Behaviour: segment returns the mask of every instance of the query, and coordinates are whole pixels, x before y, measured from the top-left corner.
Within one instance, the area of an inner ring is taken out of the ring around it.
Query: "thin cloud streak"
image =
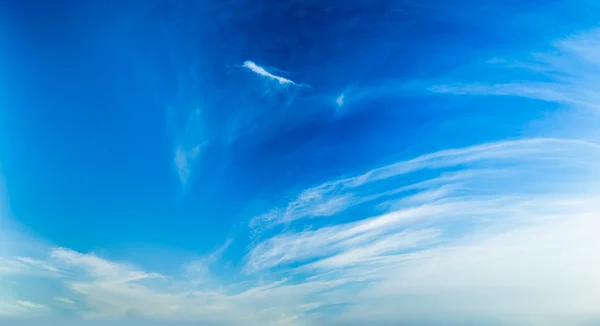
[[[300,219],[335,215],[355,205],[376,199],[390,191],[390,189],[383,190],[377,189],[378,194],[366,193],[360,197],[355,196],[357,188],[367,192],[371,190],[365,186],[407,174],[425,170],[438,169],[478,162],[483,162],[503,158],[517,159],[521,155],[547,155],[553,153],[566,155],[571,150],[571,146],[581,146],[593,148],[600,148],[597,144],[576,140],[537,138],[493,143],[452,150],[445,150],[430,154],[423,155],[417,158],[392,164],[371,170],[363,174],[324,183],[320,185],[306,190],[299,194],[297,198],[284,208],[278,208],[256,217],[251,220],[250,225],[256,227],[263,225],[274,225],[293,222]]]
[[[546,82],[528,81],[513,82],[505,83],[501,82],[487,83],[480,82],[472,83],[459,83],[435,85],[429,88],[429,92],[462,95],[478,95],[516,96],[560,103],[574,107],[589,109],[596,111],[600,110],[600,96],[598,96],[597,86],[600,81],[600,62],[596,57],[600,51],[600,28],[592,31],[575,35],[568,39],[554,43],[554,53],[531,53],[527,61],[514,64],[507,60],[501,60],[500,64],[506,62],[505,67],[512,69],[518,69],[531,72],[551,80]],[[491,65],[497,65],[494,60]]]
[[[300,87],[310,87],[309,85],[303,84],[298,84],[291,80],[280,76],[275,75],[271,73],[264,68],[251,61],[245,61],[242,67],[246,68],[257,74],[279,82],[279,84],[289,84]]]

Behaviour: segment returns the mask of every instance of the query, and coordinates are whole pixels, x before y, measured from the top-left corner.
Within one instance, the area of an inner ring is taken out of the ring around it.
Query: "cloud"
[[[340,107],[344,105],[344,100],[345,94],[343,94],[339,95],[336,99],[336,103],[338,107]]]
[[[201,116],[201,111],[199,108],[195,108],[185,119],[185,124],[178,132],[176,139],[175,151],[173,159],[179,180],[184,186],[188,184],[193,170],[198,160],[209,141],[204,129],[204,122]]]
[[[199,154],[201,149],[201,145],[197,145],[188,150],[181,146],[177,146],[175,153],[175,159],[174,159],[180,181],[185,185],[188,181],[190,176],[191,169],[195,161]]]
[[[460,177],[436,177],[422,182],[416,193],[383,199],[388,212],[352,222],[320,227],[306,231],[290,231],[272,236],[254,246],[246,258],[249,271],[284,270],[290,275],[312,274],[346,281],[358,287],[352,298],[333,297],[332,302],[344,302],[347,308],[334,320],[340,324],[436,324],[448,322],[490,323],[490,318],[505,326],[522,319],[543,324],[557,320],[569,320],[573,323],[600,317],[593,305],[600,296],[600,287],[585,287],[593,283],[600,268],[600,261],[594,251],[600,244],[593,231],[600,226],[597,213],[600,209],[600,180],[594,166],[600,159],[600,147],[591,143],[563,140],[539,139],[490,144],[427,155],[423,158],[384,167],[363,175],[326,183],[337,187],[344,185],[355,191],[368,184],[380,182],[417,167],[431,169],[460,168]],[[398,179],[392,184],[380,184],[380,192],[403,181]],[[322,192],[320,198],[325,201],[336,193]],[[492,169],[494,173],[472,173],[484,168]]]
[[[51,311],[46,305],[24,300],[0,300],[0,318],[13,317],[30,317]]]
[[[54,266],[51,265],[41,260],[39,260],[27,257],[16,257],[16,260],[25,264],[28,265],[40,268],[40,269],[56,274],[60,273],[60,270]]]
[[[600,288],[592,281],[600,270],[600,261],[593,256],[592,249],[600,243],[590,230],[597,227],[599,223],[594,213],[598,208],[591,197],[587,202],[593,206],[578,213],[568,213],[561,216],[529,215],[538,220],[513,229],[497,232],[479,232],[447,245],[425,252],[417,258],[381,263],[371,267],[380,281],[359,294],[356,299],[357,304],[341,319],[350,321],[356,318],[375,321],[379,323],[398,321],[402,319],[426,321],[431,324],[462,321],[477,321],[488,323],[492,320],[500,321],[501,325],[527,321],[535,324],[560,325],[569,320],[576,324],[599,317],[595,305],[600,294]],[[426,305],[429,314],[424,315],[421,310]],[[401,306],[391,302],[404,302]]]
[[[64,274],[62,270],[45,261],[28,257],[17,256],[12,258],[4,258],[0,257],[0,275],[32,275],[50,277],[59,277]]]
[[[203,283],[175,273],[167,275],[145,270],[129,263],[112,261],[91,253],[81,253],[65,248],[50,248],[46,258],[13,260],[33,266],[49,266],[64,273],[56,280],[66,288],[66,296],[77,298],[78,305],[68,308],[90,320],[140,318],[171,323],[200,322],[218,325],[261,325],[368,324],[436,322],[455,320],[489,321],[491,317],[508,325],[517,318],[544,322],[553,318],[574,318],[572,324],[584,319],[598,317],[593,305],[600,294],[600,288],[592,286],[600,270],[600,261],[594,251],[600,244],[594,232],[600,226],[598,218],[600,182],[595,163],[600,161],[600,147],[590,142],[558,139],[524,139],[442,151],[374,169],[357,176],[337,179],[303,192],[302,206],[291,205],[303,214],[293,222],[302,224],[299,229],[275,230],[251,245],[245,257],[244,275],[216,278],[210,269],[203,270]],[[322,204],[340,196],[340,192],[374,208],[375,215],[358,214],[345,207],[332,209],[351,221],[312,224],[311,213],[323,214]],[[206,256],[205,262],[217,261],[232,242],[228,240]],[[20,305],[14,301],[3,310],[36,309]],[[405,173],[428,171],[403,180]],[[54,295],[51,299],[69,305],[71,299],[59,300]],[[424,308],[433,313],[424,315]]]
[[[198,282],[198,278],[205,279],[208,275],[212,266],[218,263],[221,259],[223,254],[229,247],[233,241],[233,238],[228,238],[224,243],[213,251],[201,258],[193,261],[188,264],[185,269],[188,274],[188,277],[192,278]]]
[[[18,300],[15,302],[19,305],[32,310],[44,310],[48,309],[48,307],[44,305],[28,301],[22,300]]]
[[[246,68],[257,74],[279,82],[279,84],[288,84],[300,87],[310,87],[309,85],[303,84],[298,84],[290,80],[280,76],[275,75],[271,73],[264,68],[251,61],[245,61],[242,67]]]
[[[492,162],[496,160],[503,160],[511,163],[523,156],[550,155],[554,152],[562,156],[571,151],[574,146],[598,148],[596,144],[583,141],[562,139],[538,138],[498,142],[458,149],[446,150],[420,156],[411,160],[403,161],[377,168],[360,175],[349,177],[327,182],[301,192],[295,200],[291,202],[284,208],[277,208],[252,219],[251,226],[257,226],[263,224],[274,224],[289,223],[300,219],[331,216],[339,213],[353,206],[391,195],[396,192],[402,192],[425,186],[444,180],[440,179],[434,179],[426,180],[416,184],[397,186],[395,190],[389,189],[374,189],[370,187],[376,183],[394,179],[401,176],[425,170],[433,170],[468,164]],[[479,171],[472,170],[462,172],[475,173]],[[446,178],[450,176],[446,174],[440,178]]]
[[[100,258],[93,254],[82,254],[72,250],[63,248],[53,248],[50,253],[50,259],[56,264],[65,268],[75,268],[80,269],[90,276],[100,280],[108,280],[112,282],[124,283],[129,282],[155,278],[161,278],[165,277],[156,273],[146,273],[135,270],[133,267],[108,261]]]
[[[600,81],[600,61],[595,57],[600,51],[600,29],[578,34],[554,44],[554,51],[543,53],[531,53],[528,59],[522,62],[513,62],[509,60],[493,61],[490,68],[498,64],[505,69],[512,70],[516,72],[523,70],[534,74],[547,81],[535,81],[525,80],[516,82],[472,83],[457,83],[436,85],[429,88],[430,92],[463,95],[471,94],[482,95],[516,96],[561,103],[569,106],[596,110],[600,108],[597,86]]]
[[[72,300],[68,298],[62,297],[56,297],[55,300],[59,302],[63,303],[67,305],[75,305],[75,302]]]
[[[208,282],[200,284],[186,279],[180,275],[165,277],[157,273],[145,271],[128,264],[108,260],[91,253],[81,253],[65,248],[55,248],[49,250],[45,263],[66,270],[64,276],[57,279],[82,304],[77,304],[71,299],[64,297],[55,297],[51,300],[67,305],[69,309],[88,320],[104,320],[109,317],[119,319],[130,317],[149,319],[165,322],[186,322],[199,321],[216,325],[236,325],[242,323],[253,325],[277,325],[284,324],[316,306],[314,302],[305,298],[317,292],[335,287],[340,282],[311,282],[293,283],[285,279],[272,282],[250,280],[244,284],[215,284],[207,274]],[[1,302],[0,311],[2,317],[27,315],[28,311],[38,310],[42,311],[46,305],[25,301],[13,301]],[[215,260],[232,242],[228,240],[224,244],[207,257]]]

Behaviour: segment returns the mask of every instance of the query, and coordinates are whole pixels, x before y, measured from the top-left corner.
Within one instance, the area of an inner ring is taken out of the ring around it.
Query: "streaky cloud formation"
[[[515,155],[542,154],[546,151],[553,151],[562,148],[562,152],[577,144],[593,147],[598,145],[584,141],[555,139],[527,139],[518,141],[499,142],[459,149],[446,150],[421,156],[411,160],[396,163],[378,168],[357,176],[327,182],[316,187],[305,190],[293,201],[283,209],[277,209],[256,217],[251,221],[251,225],[257,225],[264,222],[276,224],[292,222],[306,217],[330,216],[341,212],[351,206],[412,190],[433,185],[437,182],[442,182],[448,180],[448,175],[410,185],[406,185],[383,192],[379,189],[373,189],[368,186],[377,182],[426,169],[438,169],[473,163],[478,161],[508,159]],[[365,193],[357,197],[357,190]],[[475,177],[480,177],[478,173]]]
[[[16,300],[13,302],[6,302],[0,301],[0,317],[7,317],[27,315],[28,316],[35,316],[48,311],[48,307],[42,304],[37,303],[23,300]]]
[[[254,246],[247,255],[246,271],[253,274],[260,270],[280,268],[272,272],[275,279],[265,284],[251,276],[244,285],[214,283],[209,275],[202,275],[210,283],[203,288],[179,275],[166,276],[63,248],[51,249],[43,263],[32,264],[31,268],[42,268],[46,263],[67,273],[57,279],[88,305],[89,318],[124,317],[132,313],[147,318],[176,321],[194,320],[219,324],[279,324],[306,325],[323,322],[349,324],[357,320],[379,323],[383,322],[421,320],[421,304],[433,305],[433,318],[449,320],[490,316],[499,320],[509,311],[529,320],[551,321],[554,317],[592,318],[596,316],[595,304],[600,288],[590,287],[600,269],[600,264],[594,252],[600,243],[593,230],[600,226],[596,215],[600,201],[597,192],[600,183],[593,164],[600,159],[600,146],[582,141],[551,139],[526,139],[445,151],[376,169],[357,177],[330,182],[351,193],[356,198],[367,198],[370,193],[361,187],[391,179],[395,181],[377,186],[381,198],[368,198],[380,204],[381,214],[345,223],[271,235]],[[419,169],[440,170],[438,175],[406,186],[398,176]],[[348,307],[337,317],[323,315],[317,311],[338,305]],[[336,193],[322,192],[319,198],[335,197]],[[444,171],[450,164],[458,169],[450,173]],[[400,308],[390,302],[411,302]],[[308,205],[305,210],[319,213]],[[227,241],[217,255],[228,246]]]
[[[553,52],[547,53],[531,53],[528,58],[517,62],[512,62],[505,60],[501,60],[497,63],[492,61],[491,65],[504,65],[505,69],[522,70],[529,71],[551,80],[532,82],[528,81],[512,82],[507,83],[498,81],[485,82],[438,85],[430,87],[430,91],[435,92],[462,95],[470,94],[526,97],[551,102],[556,102],[588,109],[598,110],[600,107],[598,103],[599,98],[596,90],[596,86],[600,77],[600,61],[596,56],[600,51],[600,30],[591,31],[577,34],[568,39],[555,42]]]
[[[404,247],[397,245],[416,236],[414,245],[418,245],[420,241],[431,241],[431,237],[440,234],[440,230],[426,228],[422,231],[405,233],[411,224],[435,225],[441,221],[445,223],[459,223],[461,218],[478,218],[467,223],[481,224],[502,222],[526,203],[543,206],[545,201],[566,188],[574,192],[585,177],[589,164],[600,158],[600,146],[589,142],[554,139],[529,139],[489,144],[454,150],[447,150],[375,169],[359,176],[332,181],[305,191],[280,213],[270,212],[257,218],[267,219],[267,223],[291,223],[304,218],[325,217],[332,218],[354,206],[374,203],[384,210],[383,214],[358,221],[296,233],[275,236],[255,246],[247,258],[251,270],[273,267],[281,264],[332,256],[322,261],[311,263],[312,268],[334,262],[344,264],[344,259],[349,259],[348,264],[363,263],[360,252],[372,250],[371,255],[381,250],[380,255],[388,256]],[[411,173],[415,174],[422,170],[439,171],[434,177],[407,184],[402,180],[402,176]],[[570,179],[561,180],[558,175],[553,182],[545,181],[541,177],[568,168],[574,169],[569,173]],[[555,166],[546,166],[540,163],[551,158]],[[561,183],[557,188],[546,187],[548,183]],[[577,156],[577,164],[567,162]],[[346,246],[360,249],[346,251]],[[449,173],[448,168],[459,169]],[[393,240],[397,241],[396,245],[389,245]],[[379,258],[377,254],[367,260]],[[351,260],[358,257],[357,262]]]

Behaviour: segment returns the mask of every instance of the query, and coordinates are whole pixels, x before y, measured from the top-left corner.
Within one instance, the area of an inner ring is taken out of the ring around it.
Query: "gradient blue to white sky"
[[[2,1],[0,5],[0,325],[98,326],[103,325],[375,325],[598,325],[600,321],[600,26],[600,3],[590,0],[333,1],[329,0],[123,1]]]

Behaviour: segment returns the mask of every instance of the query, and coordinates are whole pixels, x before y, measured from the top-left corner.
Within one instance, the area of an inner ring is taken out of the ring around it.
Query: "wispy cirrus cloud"
[[[50,251],[50,258],[56,266],[61,266],[66,269],[78,268],[91,276],[100,279],[107,279],[113,282],[128,282],[156,278],[162,278],[165,276],[155,273],[145,273],[137,271],[133,268],[126,265],[112,262],[102,259],[93,254],[82,254],[75,251],[63,248],[55,248]]]
[[[74,301],[68,298],[62,297],[56,297],[55,300],[57,301],[71,306],[77,304]]]
[[[502,159],[517,159],[519,155],[544,155],[558,150],[565,153],[569,152],[571,146],[582,145],[596,148],[596,144],[576,140],[548,139],[539,138],[491,143],[458,149],[446,150],[421,156],[410,160],[399,162],[374,169],[360,175],[329,181],[300,193],[297,198],[283,208],[278,208],[256,217],[251,221],[251,225],[288,223],[300,219],[335,215],[350,207],[393,194],[411,190],[420,187],[434,183],[443,179],[437,179],[424,180],[418,183],[410,185],[399,185],[395,182],[396,189],[387,189],[383,190],[379,187],[370,187],[377,183],[421,171],[440,169],[478,162],[482,163]],[[462,171],[462,173],[477,173],[478,171]],[[449,174],[443,174],[440,178],[449,178]]]
[[[181,275],[173,275],[165,278],[156,273],[145,271],[126,263],[121,263],[105,259],[93,254],[80,253],[64,248],[54,248],[48,254],[47,263],[66,267],[69,272],[62,278],[58,279],[81,304],[76,305],[73,299],[58,297],[53,299],[61,305],[55,305],[56,309],[76,309],[76,312],[89,320],[103,320],[107,318],[124,318],[132,315],[164,322],[208,322],[219,325],[235,325],[243,322],[250,325],[285,325],[318,305],[314,296],[318,293],[340,286],[344,282],[334,281],[319,281],[293,282],[284,278],[276,281],[250,280],[244,284],[211,284],[210,275],[206,274],[208,284],[203,283],[199,289],[197,282],[189,282]],[[17,316],[17,310],[23,313],[27,310],[41,310],[44,305],[12,300],[11,305],[7,303],[0,308],[15,310],[10,316]],[[305,325],[296,320],[291,324]],[[154,279],[159,282],[147,282]]]
[[[474,83],[468,82],[436,85],[429,88],[430,92],[463,95],[471,94],[526,97],[545,101],[561,103],[567,105],[596,110],[600,109],[599,102],[600,98],[597,93],[597,85],[600,80],[600,61],[596,57],[600,50],[600,30],[593,30],[588,32],[576,34],[567,39],[555,42],[553,46],[554,52],[532,53],[525,60],[494,60],[486,67],[490,69],[498,65],[504,69],[519,71],[527,71],[533,73],[539,77],[544,77],[545,81],[522,80],[509,82],[495,81],[487,83],[480,81]]]
[[[200,108],[195,108],[184,118],[184,122],[182,126],[173,126],[175,133],[176,131],[175,140],[173,162],[179,179],[182,185],[187,186],[188,183],[203,151],[209,142],[209,138],[205,132],[205,123],[202,118]],[[169,108],[170,114],[175,115],[175,108]]]
[[[392,324],[400,322],[433,324],[472,321],[487,322],[492,318],[502,324],[513,324],[524,320],[551,325],[600,320],[593,303],[600,297],[600,287],[586,288],[600,269],[600,262],[591,250],[600,244],[591,230],[598,227],[600,179],[593,166],[600,160],[598,144],[588,141],[543,138],[500,142],[434,153],[372,170],[360,175],[331,181],[305,191],[287,205],[254,219],[251,224],[292,224],[292,231],[269,236],[254,247],[247,256],[248,267],[251,271],[285,267],[296,272],[327,271],[336,277],[370,282],[340,316],[340,324]],[[561,54],[536,54],[538,65],[526,68],[552,77],[549,82],[525,81],[488,85],[482,83],[432,87],[431,91],[459,94],[508,95],[561,103],[571,110],[595,109],[594,82],[600,74],[594,54],[597,50],[598,33],[593,31],[556,43]],[[351,214],[350,209],[365,202],[385,210],[383,214],[340,225],[336,217]],[[410,242],[411,236],[420,231],[433,233],[423,242]],[[326,226],[314,227],[312,217],[327,217]],[[339,198],[353,198],[342,205],[336,205]],[[429,313],[427,318],[422,314],[425,304]],[[402,177],[411,175],[409,184]],[[401,244],[414,244],[408,249]],[[307,224],[313,228],[303,232]]]
[[[216,264],[218,264],[222,258],[223,255],[227,250],[233,241],[233,238],[228,238],[225,242],[213,251],[206,255],[187,264],[185,268],[188,278],[201,282],[209,280],[205,279],[209,276],[211,268]]]
[[[194,164],[196,159],[200,153],[201,147],[200,145],[196,145],[188,150],[181,145],[176,148],[175,155],[175,159],[174,159],[180,181],[185,185],[188,181],[190,177],[191,170]]]
[[[490,316],[508,323],[513,316],[543,322],[558,318],[598,318],[593,304],[600,293],[600,288],[591,286],[600,270],[600,263],[594,251],[600,244],[593,231],[600,227],[598,218],[600,177],[595,171],[600,158],[600,145],[583,141],[556,139],[525,139],[443,151],[371,170],[356,177],[343,178],[326,184],[336,186],[315,189],[341,189],[381,212],[375,215],[356,215],[347,207],[338,209],[338,214],[351,214],[352,221],[314,224],[307,212],[320,212],[305,202],[302,218],[291,221],[301,227],[263,234],[265,238],[251,245],[245,259],[244,274],[239,275],[243,282],[215,281],[209,269],[202,274],[206,282],[192,282],[183,274],[164,275],[137,267],[133,264],[108,260],[92,253],[82,253],[64,248],[50,248],[46,257],[38,257],[30,267],[40,269],[46,266],[65,271],[57,280],[80,305],[68,308],[94,321],[132,316],[172,323],[196,321],[220,325],[295,325],[411,322],[427,320],[419,311],[435,302],[431,323],[441,320],[484,320]],[[323,191],[316,205],[336,197],[339,193]],[[422,170],[431,172],[406,180],[401,177],[407,173]],[[207,257],[218,257],[230,244],[229,240]],[[57,309],[68,309],[44,301],[36,303]],[[389,302],[410,302],[400,308]],[[330,309],[340,309],[333,315],[326,312]],[[19,307],[14,301],[10,307]]]
[[[381,239],[390,234],[404,232],[407,226],[415,222],[428,224],[442,220],[449,221],[472,215],[483,221],[487,218],[494,222],[496,214],[509,216],[520,208],[523,203],[530,203],[536,198],[550,197],[561,188],[547,188],[548,181],[540,180],[548,173],[569,167],[573,169],[570,180],[557,177],[557,182],[564,186],[577,187],[592,163],[600,158],[600,146],[587,142],[555,139],[531,139],[490,144],[455,150],[444,151],[375,169],[361,175],[329,182],[303,192],[298,198],[288,205],[282,214],[268,216],[276,223],[302,223],[301,219],[324,216],[322,207],[332,201],[337,203],[340,196],[347,196],[355,199],[337,207],[328,215],[341,214],[355,205],[370,203],[385,209],[389,212],[355,222],[273,237],[253,248],[248,257],[249,263],[253,268],[270,267],[285,263],[325,256],[336,251],[338,246],[344,246],[346,239],[352,239],[352,244],[368,244]],[[401,177],[420,170],[439,171],[434,177],[407,184]],[[460,172],[446,173],[449,168],[459,168]],[[574,157],[578,157],[578,164],[569,162]],[[311,193],[310,200],[306,200],[306,193]],[[554,164],[549,166],[546,162],[551,159]],[[410,234],[404,234],[397,237],[404,237]]]
[[[38,315],[46,313],[50,311],[50,308],[46,305],[30,301],[22,300],[15,299],[11,300],[4,299],[0,296],[0,318],[5,317],[29,317]]]
[[[299,87],[311,87],[306,84],[299,84],[289,79],[279,76],[273,74],[261,66],[258,65],[252,61],[246,60],[242,66],[259,75],[278,82],[278,83],[283,85],[287,84],[292,85]]]

